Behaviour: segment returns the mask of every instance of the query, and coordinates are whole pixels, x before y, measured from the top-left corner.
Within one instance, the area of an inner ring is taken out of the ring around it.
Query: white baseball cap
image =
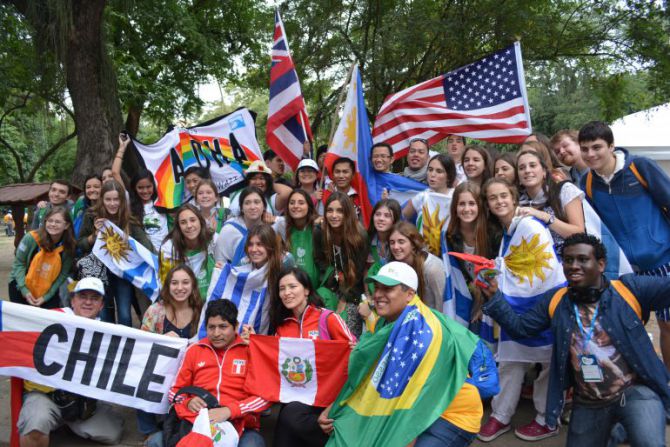
[[[99,278],[93,277],[85,277],[78,281],[74,289],[74,293],[90,290],[98,293],[104,297],[105,292],[103,283]]]
[[[416,291],[418,288],[418,278],[414,269],[406,263],[396,261],[390,262],[381,267],[377,274],[366,279],[367,282],[375,281],[387,286],[394,286],[402,284]]]
[[[296,171],[300,170],[302,168],[309,168],[313,169],[318,172],[319,170],[318,165],[314,160],[310,159],[302,159],[299,163],[299,164]]]

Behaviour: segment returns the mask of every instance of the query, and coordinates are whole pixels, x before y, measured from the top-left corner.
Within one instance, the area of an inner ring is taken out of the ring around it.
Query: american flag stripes
[[[305,103],[302,95],[298,78],[290,52],[283,24],[278,9],[275,13],[274,43],[271,52],[272,60],[270,86],[270,97],[266,135],[268,146],[272,149],[295,171],[303,153],[303,144],[307,139],[312,140],[312,136]]]
[[[465,66],[392,95],[387,98],[377,115],[373,131],[374,142],[386,142],[392,145],[397,158],[406,154],[410,138],[423,138],[434,144],[452,134],[498,143],[521,143],[531,132],[531,126],[520,47],[518,41],[511,46]]]

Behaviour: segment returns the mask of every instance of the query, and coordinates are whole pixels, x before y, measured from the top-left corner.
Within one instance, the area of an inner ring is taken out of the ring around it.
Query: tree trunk
[[[103,168],[111,165],[118,143],[118,133],[122,130],[123,122],[120,107],[115,73],[104,44],[103,16],[106,0],[72,0],[72,25],[70,29],[64,54],[67,86],[70,93],[74,109],[76,127],[78,132],[76,164],[72,179],[73,183],[81,185],[85,176],[94,173],[101,174]]]

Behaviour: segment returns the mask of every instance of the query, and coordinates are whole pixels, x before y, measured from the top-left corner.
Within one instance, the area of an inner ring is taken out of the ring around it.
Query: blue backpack
[[[482,340],[479,340],[472,355],[468,365],[468,369],[471,377],[467,378],[466,382],[476,386],[482,399],[493,397],[500,392],[499,378],[496,363],[492,353]]]

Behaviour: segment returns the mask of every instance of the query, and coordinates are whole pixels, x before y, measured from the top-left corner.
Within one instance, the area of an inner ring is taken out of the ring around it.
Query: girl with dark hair
[[[451,207],[451,219],[447,231],[448,246],[450,251],[477,255],[492,259],[496,257],[502,235],[500,229],[497,225],[488,222],[479,187],[470,181],[458,185],[455,189]],[[470,323],[470,327],[474,332],[478,332],[477,323],[481,316],[482,299],[480,290],[474,286],[474,267],[471,263],[458,260],[458,265],[469,287],[473,299]]]
[[[307,274],[301,269],[293,267],[282,269],[275,284],[270,314],[272,326],[276,328],[276,336],[283,337],[304,338],[349,341],[352,345],[356,340],[343,320],[336,314],[322,307],[321,300],[314,292]],[[316,407],[297,402],[292,402],[282,406],[274,434],[274,445],[278,447],[309,446],[325,446],[329,436],[321,430],[318,423],[318,417],[324,411],[324,407]]]
[[[288,196],[293,189],[286,185],[274,182],[270,168],[261,160],[253,161],[245,173],[245,183],[247,187],[254,187],[261,191],[266,203],[266,211],[273,215],[280,215],[285,209],[287,202]],[[240,193],[234,193],[230,199],[230,210],[233,216],[239,215],[240,211],[241,199]]]
[[[186,264],[181,264],[172,268],[167,274],[160,295],[160,299],[148,307],[142,320],[141,330],[164,335],[189,339],[196,335],[203,304],[197,285],[197,280],[193,271]],[[138,410],[137,415],[138,428],[141,434],[145,436],[145,441],[148,446],[152,444],[148,439],[155,433],[160,431],[158,415]]]
[[[196,205],[204,219],[209,229],[213,231],[215,240],[229,215],[229,210],[224,204],[224,200],[219,197],[217,186],[211,179],[203,179],[198,185],[195,190],[195,199]]]
[[[516,154],[512,152],[508,152],[497,155],[494,165],[494,177],[497,179],[502,179],[513,185],[517,185],[516,168]]]
[[[461,162],[468,181],[473,182],[481,187],[491,176],[493,169],[493,164],[488,151],[480,146],[474,145],[466,147],[466,148],[462,155]]]
[[[382,199],[374,206],[368,229],[368,239],[370,242],[370,254],[368,258],[368,269],[367,276],[375,275],[381,267],[391,260],[391,255],[389,245],[389,237],[394,224],[401,220],[401,211],[400,204],[395,199]]]
[[[73,229],[74,237],[78,239],[83,223],[84,217],[89,208],[94,205],[99,199],[102,186],[102,180],[100,176],[96,174],[86,176],[84,183],[84,194],[81,195],[74,204],[71,210],[71,216],[73,223]]]
[[[417,294],[426,305],[440,312],[443,310],[444,291],[446,283],[446,271],[441,259],[426,251],[424,240],[414,225],[401,221],[394,225],[389,240],[391,253],[394,260],[408,264],[416,271],[419,282]]]
[[[40,228],[26,233],[17,248],[10,275],[9,290],[10,301],[45,308],[56,308],[61,307],[58,295],[59,288],[65,281],[71,269],[75,252],[75,241],[72,228],[72,222],[69,211],[63,207],[57,206],[48,210]]]
[[[295,189],[301,189],[308,193],[317,209],[321,203],[323,192],[319,185],[319,169],[317,163],[310,159],[302,159],[299,164],[296,172],[295,185]]]
[[[155,180],[152,173],[145,169],[141,169],[132,178],[130,184],[130,206],[132,215],[142,222],[144,229],[151,241],[155,251],[158,251],[169,230],[169,226],[168,217],[157,209],[154,204],[158,196]]]
[[[522,144],[518,152],[519,153],[527,151],[533,151],[540,155],[541,158],[547,167],[553,180],[558,183],[568,179],[568,176],[565,171],[561,168],[561,164],[556,157],[554,153],[550,150],[548,146],[539,141],[528,141]]]
[[[583,207],[584,192],[568,181],[555,183],[548,167],[540,155],[534,151],[522,151],[517,157],[517,174],[522,191],[519,201],[520,207],[517,213],[522,216],[530,215],[545,223],[549,229],[554,240],[555,252],[560,253],[564,239],[573,234],[585,232],[585,223]]]
[[[244,249],[247,238],[248,231],[261,223],[267,207],[267,203],[262,191],[255,187],[250,186],[243,189],[241,193],[237,196],[241,205],[239,216],[231,218],[225,222],[217,238],[214,249],[214,257],[217,262],[226,262],[236,266],[248,263],[248,259],[245,256]]]
[[[336,191],[328,197],[325,206],[325,218],[321,231],[317,231],[315,237],[317,262],[323,274],[321,283],[317,292],[324,300],[327,308],[334,310],[343,318],[354,335],[359,336],[362,330],[362,321],[358,312],[357,308],[361,295],[364,291],[363,281],[369,247],[367,240],[367,234],[357,218],[353,203],[346,194]]]
[[[441,236],[448,225],[451,200],[453,195],[453,190],[456,180],[456,169],[453,159],[445,154],[439,154],[432,157],[428,164],[427,171],[427,180],[429,188],[415,195],[405,206],[403,210],[403,217],[407,220],[413,222],[418,213],[416,223],[418,230],[425,240],[430,252],[439,256],[441,249]]]
[[[86,215],[77,246],[83,253],[88,254],[92,249],[98,233],[102,228],[105,220],[109,220],[122,230],[126,235],[131,237],[151,251],[154,251],[153,246],[143,229],[140,223],[130,212],[126,197],[126,191],[122,184],[114,180],[110,180],[103,184],[99,200]],[[134,296],[134,287],[129,281],[108,271],[109,286],[106,290],[105,307],[101,314],[101,320],[108,322],[115,322],[114,309],[118,312],[118,323],[131,327],[132,323],[130,309]]]
[[[175,224],[164,240],[159,251],[159,278],[164,282],[168,272],[177,265],[186,264],[192,269],[197,279],[200,295],[204,300],[215,264],[213,254],[212,240],[213,232],[209,230],[203,218],[195,206],[190,204],[184,204],[177,211],[175,215]]]
[[[307,273],[314,288],[319,284],[320,272],[315,261],[314,240],[314,230],[315,222],[318,217],[312,199],[307,191],[300,189],[296,189],[289,196],[286,216],[276,218],[274,227],[278,234],[282,236],[286,246],[294,258],[296,265]]]

